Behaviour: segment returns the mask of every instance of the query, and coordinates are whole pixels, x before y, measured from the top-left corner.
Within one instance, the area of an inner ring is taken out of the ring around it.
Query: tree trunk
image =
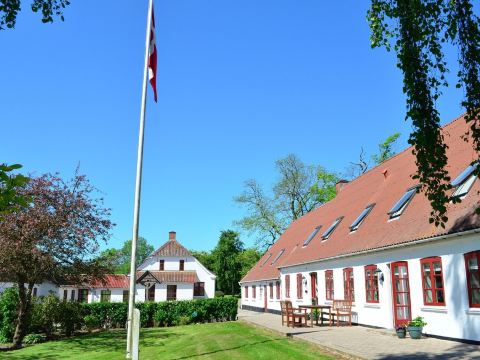
[[[28,323],[27,321],[30,313],[31,295],[34,283],[28,285],[28,289],[25,289],[24,282],[19,281],[17,284],[18,288],[19,301],[16,326],[15,333],[13,339],[13,348],[21,348],[23,339],[26,334]]]

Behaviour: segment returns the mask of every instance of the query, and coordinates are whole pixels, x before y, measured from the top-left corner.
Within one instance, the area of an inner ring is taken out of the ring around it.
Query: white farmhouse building
[[[188,300],[200,298],[213,298],[215,291],[215,275],[207,269],[185,248],[176,240],[176,233],[172,231],[169,235],[169,240],[137,267],[136,302],[153,301]],[[58,286],[51,283],[46,283],[35,285],[34,294],[38,296],[46,295],[50,292],[57,293],[60,298],[66,301],[93,302],[117,302],[128,301],[129,285],[129,275],[105,275],[103,280],[89,284],[77,285],[62,285]],[[0,293],[4,289],[12,286],[12,283],[0,283]]]
[[[429,223],[431,207],[423,192],[417,192],[418,182],[411,177],[417,169],[411,147],[350,182],[342,181],[337,183],[337,197],[292,223],[279,239],[240,282],[242,289],[242,307],[250,310],[279,312],[281,300],[291,300],[294,306],[316,302],[329,305],[335,299],[352,299],[354,322],[362,325],[387,328],[406,323],[416,316],[422,316],[428,324],[424,329],[426,334],[480,344],[480,217],[474,212],[480,205],[480,184],[474,172],[477,158],[470,142],[466,142],[462,137],[469,129],[462,116],[441,129],[447,145],[448,164],[446,168],[452,180],[451,198],[463,199],[460,203],[450,202],[447,206],[448,221],[444,229]]]

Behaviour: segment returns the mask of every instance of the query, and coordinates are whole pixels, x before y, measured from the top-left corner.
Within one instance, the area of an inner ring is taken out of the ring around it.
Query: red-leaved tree
[[[103,206],[103,199],[97,197],[97,191],[84,176],[76,174],[70,181],[65,181],[56,175],[47,174],[30,180],[19,193],[30,200],[30,204],[5,215],[0,223],[0,272],[4,278],[15,283],[18,288],[19,301],[13,347],[20,347],[28,325],[28,320],[31,310],[31,297],[34,284],[49,281],[56,283],[79,283],[102,277],[108,269],[94,257],[100,242],[108,240],[113,223],[109,220],[110,210]]]

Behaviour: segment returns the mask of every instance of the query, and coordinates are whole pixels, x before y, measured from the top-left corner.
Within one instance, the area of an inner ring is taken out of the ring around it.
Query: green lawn
[[[142,329],[140,337],[140,356],[141,360],[154,359],[265,359],[333,359],[319,351],[316,347],[307,343],[294,340],[239,322],[229,322],[162,328]],[[125,331],[112,331],[80,336],[60,341],[54,341],[36,345],[12,352],[0,352],[0,358],[9,360],[58,359],[87,359],[91,360],[108,359],[124,359],[125,343]]]

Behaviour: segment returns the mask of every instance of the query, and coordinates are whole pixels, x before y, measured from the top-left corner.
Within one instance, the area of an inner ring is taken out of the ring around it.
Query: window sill
[[[379,304],[375,303],[366,303],[365,305],[364,303],[364,308],[380,309],[382,307]]]
[[[465,312],[467,315],[475,315],[480,316],[480,308],[476,309],[478,308],[469,308],[471,309],[466,309]]]
[[[425,312],[438,313],[448,313],[448,311],[445,307],[441,306],[439,307],[420,307],[421,311]]]

